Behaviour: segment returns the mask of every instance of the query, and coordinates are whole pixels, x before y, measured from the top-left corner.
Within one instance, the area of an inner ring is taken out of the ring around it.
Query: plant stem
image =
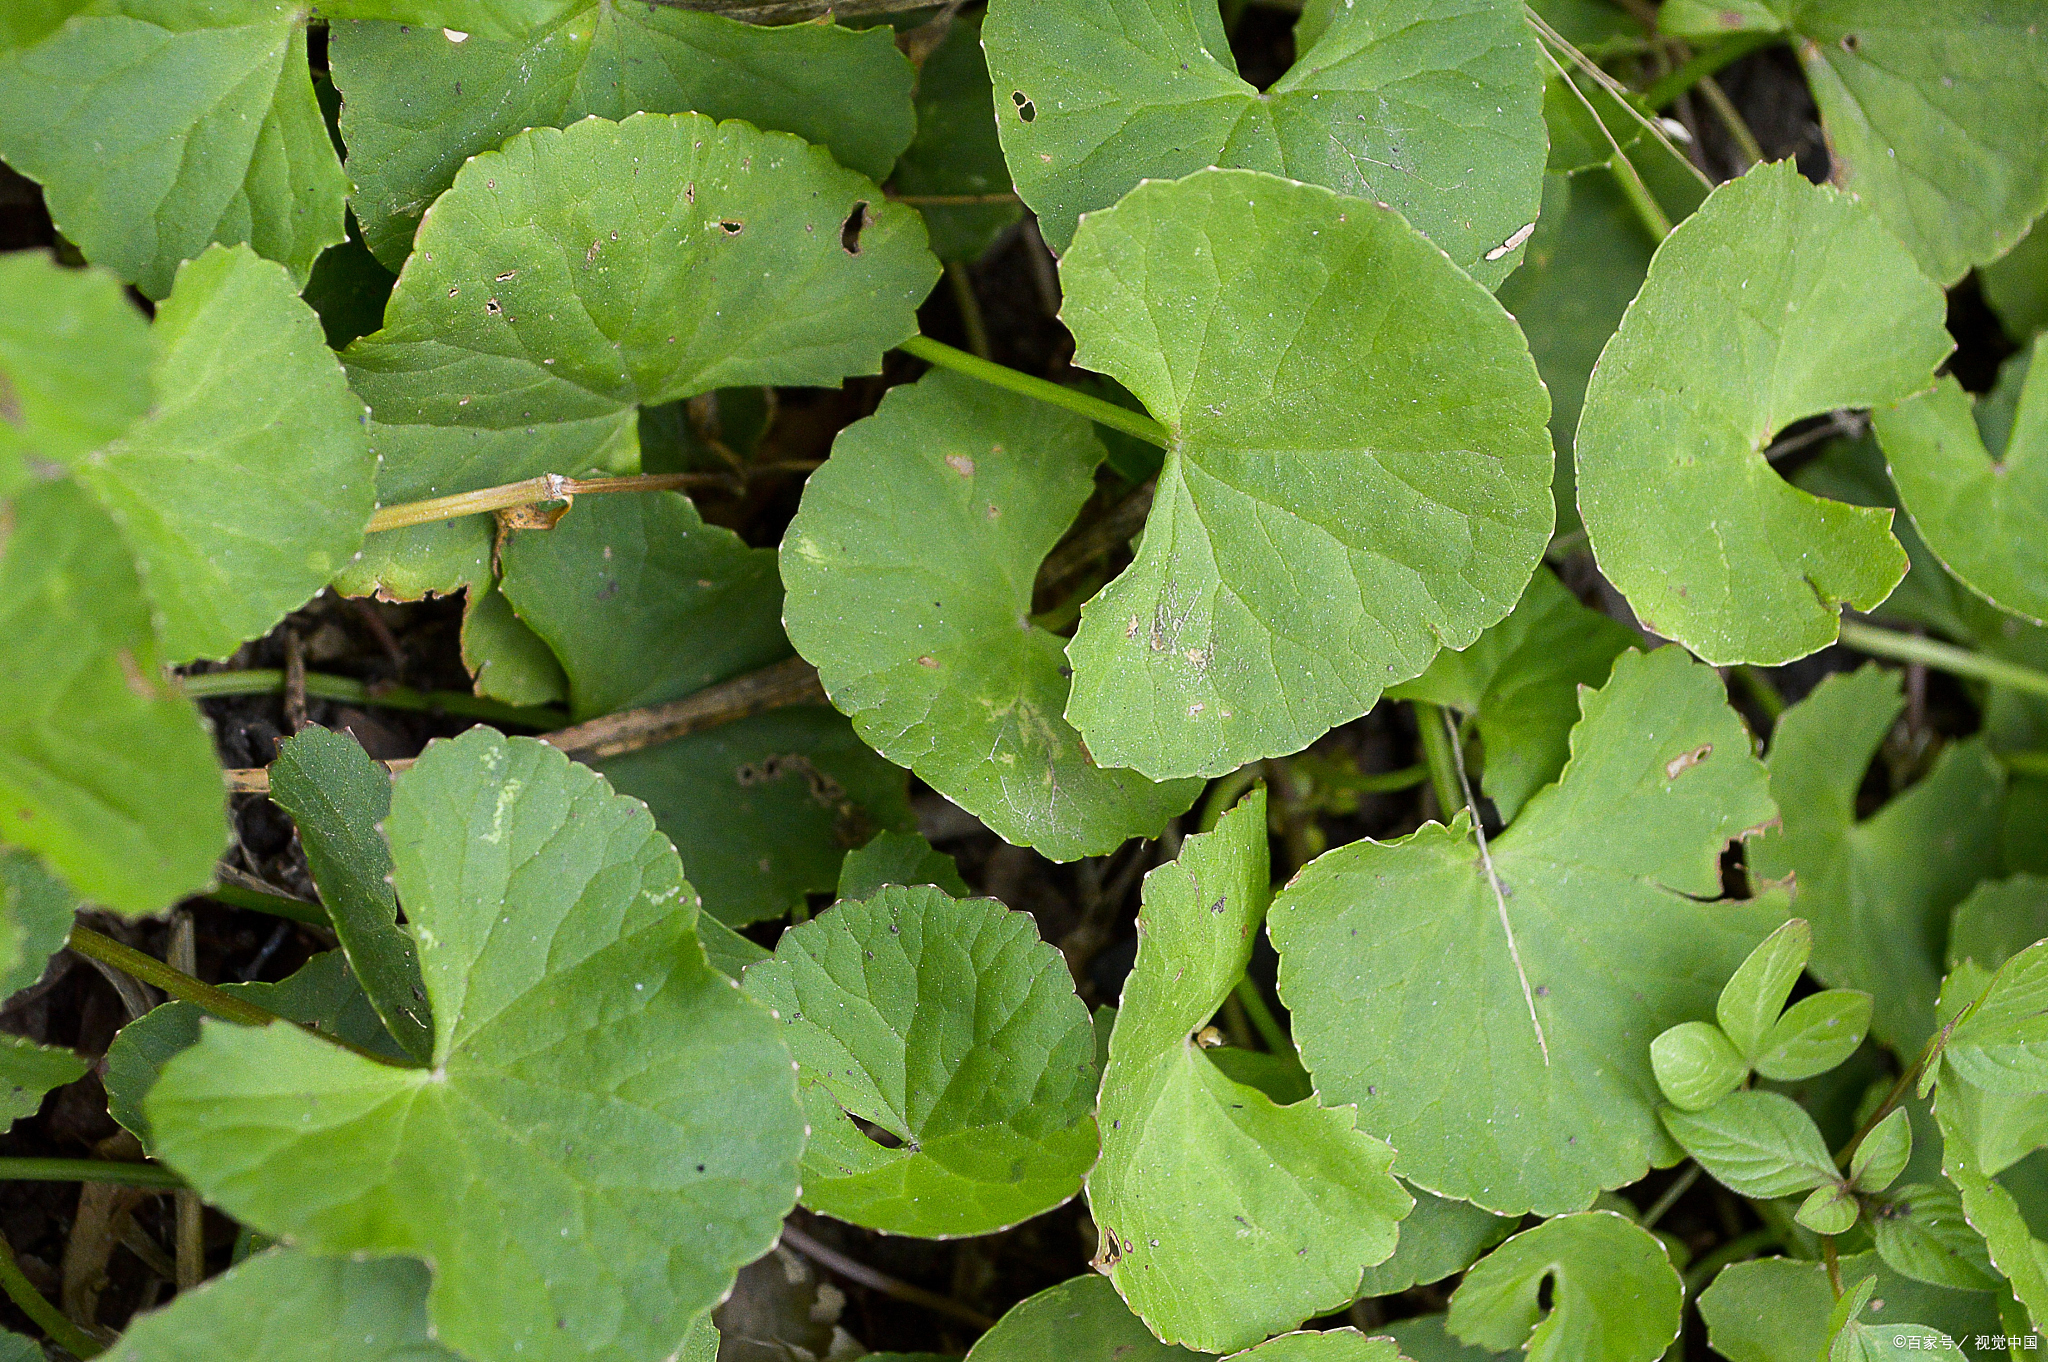
[[[1731,670],[1735,678],[1749,697],[1773,724],[1781,717],[1786,706],[1782,696],[1770,679],[1763,674],[1761,670],[1748,664],[1739,664]]]
[[[603,759],[646,748],[764,711],[792,705],[823,703],[826,698],[814,668],[800,657],[794,657],[664,704],[615,713],[543,735],[541,740],[586,762]]]
[[[1261,779],[1264,764],[1255,762],[1218,778],[1211,787],[1202,807],[1195,830],[1198,834],[1212,832],[1224,814],[1249,790]]]
[[[1292,1054],[1296,1049],[1286,1029],[1279,1021],[1267,1003],[1259,986],[1248,975],[1239,978],[1233,993],[1241,1003],[1252,1025],[1271,1052],[1277,1055]]]
[[[1934,640],[1885,629],[1845,617],[1839,629],[1842,643],[1871,655],[1909,662],[1920,662],[1952,674],[2048,698],[2048,673]]]
[[[155,1163],[62,1158],[0,1158],[0,1181],[92,1182],[167,1191],[183,1190],[189,1184],[171,1169]]]
[[[577,479],[550,473],[508,484],[379,508],[365,527],[368,532],[379,532],[545,502],[567,501],[580,494],[681,489],[686,487],[719,485],[729,481],[724,475],[703,473],[675,473],[589,479]]]
[[[1018,203],[1019,199],[1013,190],[987,193],[967,194],[887,194],[888,201],[919,207],[985,206]]]
[[[842,1277],[901,1300],[922,1306],[983,1330],[993,1327],[995,1321],[982,1313],[949,1298],[896,1279],[825,1246],[793,1226],[785,1224],[781,1239],[792,1248]]]
[[[1744,159],[1744,171],[1764,160],[1765,154],[1749,126],[1716,80],[1709,76],[1703,76],[1698,83],[1698,90],[1738,148]]]
[[[11,1245],[0,1234],[0,1290],[54,1342],[81,1359],[91,1359],[104,1351],[104,1346],[69,1320],[35,1289],[22,1272]]]
[[[201,896],[232,907],[260,912],[299,922],[306,925],[331,930],[332,920],[320,905],[280,896],[262,893],[234,885],[222,884]]]
[[[1785,41],[1784,33],[1752,31],[1733,35],[1691,58],[1651,85],[1644,93],[1644,101],[1652,109],[1663,110],[1698,83],[1753,52]]]
[[[2012,774],[2042,777],[2048,777],[2048,751],[2020,751],[1997,753],[1998,758]]]
[[[1684,1281],[1687,1299],[1694,1299],[1719,1271],[1736,1262],[1745,1260],[1758,1250],[1779,1242],[1777,1232],[1769,1227],[1762,1227],[1740,1235],[1697,1261],[1685,1275]]]
[[[304,677],[306,696],[349,704],[448,714],[540,729],[556,726],[566,717],[561,710],[548,706],[516,706],[479,696],[451,691],[423,692],[400,686],[380,687],[352,678],[308,672]],[[179,682],[187,695],[196,698],[273,693],[285,689],[286,673],[276,669],[249,669],[185,676]]]
[[[1448,826],[1458,810],[1465,808],[1460,775],[1451,748],[1441,707],[1426,701],[1410,700],[1442,823]]]
[[[110,966],[159,989],[172,998],[191,1003],[220,1018],[245,1025],[266,1026],[276,1022],[300,1025],[264,1008],[175,969],[157,959],[84,926],[74,925],[67,943],[76,953]],[[310,1035],[385,1065],[394,1063],[388,1058],[338,1036],[301,1026]]]
[[[1838,1300],[1843,1293],[1837,1250],[1834,1235],[1822,1235],[1821,1239],[1823,1258],[1832,1292]]]
[[[1101,424],[1162,448],[1170,447],[1171,437],[1166,427],[1151,418],[1076,390],[1002,366],[918,334],[898,346],[901,351],[934,365],[949,368],[986,383],[1071,410]]]
[[[1652,1228],[1698,1180],[1703,1170],[1699,1164],[1693,1162],[1665,1191],[1643,1215],[1641,1223],[1645,1229]]]
[[[991,346],[984,318],[967,267],[959,261],[951,261],[945,265],[945,275],[971,351],[977,357],[985,361],[990,359]]]

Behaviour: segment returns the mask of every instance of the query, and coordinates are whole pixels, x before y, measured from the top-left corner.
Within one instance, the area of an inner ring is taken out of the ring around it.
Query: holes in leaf
[[[893,1150],[904,1147],[905,1142],[890,1131],[863,1118],[849,1113],[849,1117],[858,1130],[871,1141],[884,1148]]]
[[[1035,119],[1035,104],[1022,91],[1013,91],[1011,97],[1021,120],[1026,123],[1032,123]]]
[[[1860,51],[1861,41],[1859,35],[1852,32],[1844,35],[1840,40],[1840,44],[1843,50],[1852,54]]]
[[[861,252],[860,237],[868,222],[868,212],[869,204],[865,201],[859,201],[854,206],[842,224],[839,235],[842,248],[850,255],[858,256]]]
[[[736,220],[723,220],[717,225],[730,237],[737,237],[744,229],[744,222]]]

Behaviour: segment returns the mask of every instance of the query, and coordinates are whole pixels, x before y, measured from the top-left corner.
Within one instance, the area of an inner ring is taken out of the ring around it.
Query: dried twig
[[[984,1330],[993,1327],[995,1320],[968,1306],[944,1296],[896,1279],[828,1247],[786,1223],[781,1237],[783,1242],[839,1276],[895,1298],[919,1305]]]

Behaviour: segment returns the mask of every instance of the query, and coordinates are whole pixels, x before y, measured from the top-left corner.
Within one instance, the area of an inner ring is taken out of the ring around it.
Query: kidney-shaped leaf
[[[928,1237],[989,1233],[1048,1210],[1074,1195],[1098,1148],[1092,1111],[1097,1075],[1092,1023],[1059,951],[1039,940],[1032,918],[987,899],[956,900],[933,886],[886,886],[866,902],[844,903],[783,935],[774,958],[747,969],[747,992],[776,1010],[807,1084],[830,1095],[812,1106],[815,1128],[804,1165],[804,1201],[815,1210],[873,1228]],[[899,1144],[891,1149],[857,1130],[852,1117],[877,1125]]]
[[[544,744],[480,729],[433,745],[398,782],[385,827],[431,1005],[436,1042],[431,1068],[383,1065],[285,1026],[251,1029],[207,1022],[200,1043],[171,1060],[145,1102],[161,1156],[237,1219],[322,1253],[417,1254],[436,1267],[428,1305],[439,1340],[469,1355],[558,1359],[665,1356],[680,1344],[693,1318],[722,1297],[739,1267],[772,1245],[794,1196],[803,1129],[788,1051],[770,1017],[706,964],[695,934],[696,897],[645,809]]]
[[[1029,621],[1034,581],[1042,562],[1089,496],[1104,451],[1085,418],[937,369],[915,384],[891,389],[875,415],[850,427],[836,440],[832,458],[810,478],[781,550],[789,635],[863,738],[1016,844],[1036,847],[1057,861],[1108,852],[1132,836],[1150,836],[1191,804],[1201,787],[1190,779],[1156,784],[1129,770],[1103,769],[1063,715],[1070,687],[1060,639]]]
[[[792,133],[829,149],[840,163],[879,181],[912,137],[912,67],[897,50],[887,24],[856,31],[828,24],[761,26],[673,7],[570,1],[558,16],[510,37],[493,37],[458,24],[362,23],[333,25],[329,50],[335,82],[344,100],[340,124],[356,188],[351,201],[370,249],[395,272],[409,254],[419,217],[472,155],[487,152],[529,126],[565,127],[591,115],[617,120],[637,112],[702,114]]]
[[[2037,340],[2030,355],[2008,363],[2000,377],[2000,391],[1978,408],[1951,375],[1944,377],[1934,391],[1873,414],[1873,427],[1882,445],[1901,502],[1928,545],[1954,576],[1995,604],[2038,623],[2048,619],[2048,357],[2048,336]],[[1993,453],[1991,432],[1980,429],[1992,408],[2004,408],[2007,428]]]
[[[1209,1357],[1160,1342],[1126,1307],[1107,1280],[1091,1272],[1056,1285],[1015,1305],[975,1342],[968,1355],[971,1362],[1045,1362],[1046,1358],[1113,1359],[1117,1362],[1192,1362]]]
[[[1255,1362],[1406,1362],[1395,1340],[1387,1337],[1369,1337],[1355,1329],[1344,1328],[1330,1331],[1300,1331],[1276,1337],[1234,1356]]]
[[[1078,342],[1076,362],[1121,380],[1173,435],[1136,561],[1087,605],[1068,651],[1076,673],[1068,713],[1098,761],[1154,776],[1218,775],[1263,757],[1293,752],[1372,707],[1386,686],[1417,676],[1441,647],[1464,647],[1508,613],[1528,582],[1552,525],[1547,399],[1520,333],[1498,304],[1389,210],[1251,171],[1204,171],[1176,183],[1148,183],[1085,222],[1062,266],[1066,320]]]
[[[1685,1291],[1662,1243],[1652,1234],[1614,1212],[1597,1211],[1557,1217],[1509,1239],[1469,1271],[1452,1297],[1447,1328],[1466,1342],[1502,1351],[1522,1347],[1531,1362],[1649,1362],[1661,1356],[1677,1337]],[[1546,1279],[1551,1283],[1550,1309],[1539,1306],[1539,1294]]]
[[[1781,663],[1818,650],[1836,639],[1841,602],[1868,610],[1884,599],[1904,576],[1908,558],[1889,532],[1890,512],[1815,498],[1783,481],[1763,453],[1784,426],[1812,414],[1897,401],[1932,383],[1932,367],[1950,351],[1942,295],[1875,215],[1830,188],[1810,185],[1785,161],[1722,185],[1661,246],[1639,293],[1592,375],[1576,440],[1579,506],[1598,562],[1649,629],[1682,642],[1709,662]]]
[[[355,342],[344,355],[354,387],[371,405],[380,455],[379,495],[386,504],[474,489],[550,472],[634,463],[636,408],[736,385],[836,384],[847,375],[878,372],[882,353],[917,330],[914,309],[939,274],[914,209],[888,203],[873,183],[792,136],[692,114],[637,114],[618,124],[590,117],[565,130],[534,129],[468,161],[425,217],[380,331]],[[461,529],[373,536],[369,583],[385,559],[417,589],[451,590],[471,579],[490,540],[476,521]],[[420,545],[457,540],[469,558],[453,569]],[[417,551],[432,561],[407,565]]]
[[[82,897],[131,915],[153,913],[211,884],[215,860],[227,844],[226,800],[210,737],[195,708],[167,678],[135,567],[112,521],[74,482],[61,480],[30,485],[0,507],[12,519],[0,555],[0,686],[0,836],[35,853]]]
[[[0,411],[0,497],[24,483],[36,464],[68,464],[114,440],[148,409],[151,400],[149,327],[118,281],[105,270],[64,268],[46,253],[25,251],[0,256]]]
[[[1472,274],[1491,284],[1505,278],[1537,213],[1546,148],[1536,39],[1510,0],[1372,0],[1344,5],[1292,69],[1262,93],[1239,76],[1212,0],[996,0],[985,32],[1004,148],[1021,195],[1037,212],[1048,242],[1064,251],[1080,214],[1110,206],[1146,178],[1170,179],[1213,165],[1272,172],[1392,206]]]
[[[282,263],[302,286],[322,249],[344,238],[343,203],[348,186],[315,99],[307,65],[305,5],[284,3],[202,4],[186,0],[95,0],[33,47],[0,55],[0,154],[10,166],[41,183],[56,226],[92,260],[113,270],[155,299],[166,295],[181,262],[200,255],[210,243],[249,243],[259,255]]]
[[[1358,1104],[1361,1127],[1392,1142],[1403,1178],[1505,1214],[1582,1209],[1600,1189],[1628,1184],[1671,1147],[1660,1126],[1649,1040],[1671,1025],[1709,1013],[1717,986],[1784,915],[1781,902],[1717,903],[1720,849],[1773,816],[1762,769],[1716,675],[1671,648],[1619,657],[1605,689],[1585,692],[1570,765],[1491,846],[1491,874],[1462,817],[1451,829],[1432,824],[1395,843],[1360,841],[1328,853],[1299,874],[1274,903],[1269,926],[1281,956],[1280,983],[1303,1055],[1323,1100]]]
[[[1144,883],[1137,959],[1115,1018],[1101,1098],[1102,1160],[1088,1178],[1090,1207],[1100,1231],[1102,1267],[1131,1306],[1164,1340],[1221,1352],[1242,1348],[1357,1298],[1362,1270],[1390,1256],[1412,1200],[1387,1171],[1394,1151],[1358,1129],[1355,1108],[1323,1109],[1312,1096],[1286,1107],[1227,1077],[1203,1053],[1195,1038],[1243,976],[1270,896],[1265,797],[1261,790],[1224,815],[1213,832],[1188,839],[1177,861],[1150,872]]]

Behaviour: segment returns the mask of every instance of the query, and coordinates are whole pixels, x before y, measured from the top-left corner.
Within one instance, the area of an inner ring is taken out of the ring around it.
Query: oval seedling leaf
[[[171,1060],[145,1102],[161,1156],[237,1219],[325,1254],[415,1254],[435,1264],[428,1308],[439,1340],[466,1354],[560,1360],[664,1356],[678,1348],[696,1316],[723,1297],[739,1267],[770,1247],[794,1198],[803,1127],[790,1056],[771,1018],[706,963],[695,934],[696,897],[646,810],[545,744],[479,729],[435,743],[397,783],[385,827],[432,1009],[436,1045],[431,1068],[392,1068],[288,1028],[203,1024],[200,1043]]]
[[[1761,1077],[1779,1082],[1798,1082],[1837,1067],[1854,1053],[1869,1030],[1873,1001],[1869,994],[1851,990],[1829,990],[1806,997],[1788,1009],[1772,1028],[1752,1064]]]
[[[1685,1291],[1662,1243],[1647,1231],[1612,1212],[1596,1211],[1557,1217],[1507,1240],[1467,1273],[1451,1300],[1448,1329],[1465,1342],[1500,1351],[1523,1348],[1531,1362],[1653,1362],[1677,1337]],[[1551,1304],[1547,1313],[1539,1305],[1539,1292],[1548,1278]]]
[[[36,983],[43,976],[50,957],[64,946],[79,906],[77,896],[60,880],[50,874],[33,855],[20,850],[0,849],[0,997],[10,997]]]
[[[1647,627],[1715,663],[1783,663],[1834,642],[1842,603],[1869,610],[1887,597],[1907,571],[1907,556],[1889,533],[1890,512],[1817,499],[1783,481],[1764,456],[1767,444],[1783,427],[1810,415],[1897,401],[1930,384],[1934,365],[1950,351],[1942,295],[1875,215],[1832,189],[1810,185],[1785,161],[1722,185],[1660,246],[1641,291],[1604,351],[1589,384],[1576,441],[1579,504],[1598,562]]]
[[[1499,896],[1463,821],[1448,829],[1432,824],[1395,843],[1357,842],[1328,853],[1299,874],[1274,902],[1269,927],[1281,954],[1280,987],[1322,1101],[1358,1104],[1361,1126],[1396,1146],[1401,1175],[1428,1189],[1507,1214],[1561,1212],[1584,1206],[1599,1190],[1631,1182],[1671,1148],[1655,1114],[1660,1098],[1644,1038],[1711,1009],[1715,987],[1784,916],[1781,897],[1747,903],[1701,902],[1720,893],[1720,849],[1773,817],[1763,770],[1717,676],[1673,649],[1621,655],[1604,690],[1584,692],[1571,763],[1489,847]],[[1547,1060],[1529,1013],[1532,1002],[1549,1042]]]
[[[1748,1075],[1748,1065],[1720,1028],[1707,1022],[1689,1021],[1660,1032],[1651,1045],[1652,1068],[1661,1092],[1682,1111],[1697,1111],[1709,1106],[1735,1089]]]
[[[1764,1046],[1812,952],[1813,930],[1804,918],[1794,918],[1775,931],[1744,960],[1723,988],[1716,1002],[1716,1018],[1720,1027],[1745,1061],[1752,1061]]]
[[[746,990],[778,1014],[802,1074],[814,1130],[804,1166],[804,1204],[825,1214],[884,1231],[935,1238],[992,1233],[1059,1205],[1074,1196],[1099,1147],[1092,1112],[1097,1074],[1092,1024],[1059,951],[1040,941],[1032,919],[988,899],[957,900],[933,886],[886,886],[868,901],[844,903],[784,934],[773,959],[747,968]],[[864,1133],[855,1120],[880,1128],[879,1138]]]
[[[557,15],[496,37],[473,22],[336,23],[328,47],[335,83],[343,99],[340,127],[356,182],[352,203],[370,250],[395,273],[409,254],[420,217],[471,156],[495,150],[509,137],[530,127],[568,127],[589,115],[617,121],[637,112],[696,113],[790,133],[826,147],[840,163],[879,182],[913,136],[912,67],[896,49],[887,25],[856,31],[832,25],[758,26],[712,14],[665,7],[622,7],[579,0],[549,0]]]
[[[1090,494],[1103,449],[1085,418],[937,369],[913,385],[891,389],[875,414],[839,435],[831,459],[811,477],[781,550],[788,634],[862,738],[1010,840],[1060,861],[1109,852],[1133,836],[1152,836],[1193,802],[1201,786],[1191,779],[1156,784],[1131,771],[1104,768],[1062,714],[1070,699],[1061,639],[1030,621],[1033,586],[1041,565]]]
[[[1020,192],[1054,250],[1066,250],[1080,215],[1115,204],[1145,179],[1172,179],[1212,165],[1266,171],[1391,206],[1482,282],[1497,284],[1518,260],[1516,235],[1536,220],[1546,148],[1537,39],[1508,0],[1366,3],[1339,7],[1292,68],[1263,93],[1240,78],[1211,0],[996,0],[985,33],[1003,146]]]
[[[1387,686],[1418,676],[1442,647],[1463,648],[1507,614],[1528,583],[1551,529],[1547,400],[1521,336],[1500,306],[1390,210],[1256,172],[1209,170],[1172,183],[1149,182],[1085,222],[1060,268],[1078,363],[1121,380],[1168,429],[1172,438],[1135,562],[1089,603],[1067,652],[1076,673],[1067,712],[1097,760],[1159,778],[1225,774],[1252,760],[1298,751],[1331,727],[1367,712]]]
[[[131,0],[89,7],[26,48],[0,54],[0,159],[42,185],[52,219],[89,259],[112,270],[153,299],[166,297],[181,263],[201,255],[211,243],[248,243],[259,256],[283,263],[297,288],[303,286],[320,251],[344,239],[343,202],[349,188],[316,101],[306,59],[306,7],[298,5],[196,5],[180,0]]]
[[[1358,1129],[1355,1108],[1325,1109],[1313,1097],[1285,1106],[1227,1077],[1205,1056],[1196,1037],[1242,978],[1270,897],[1265,794],[1259,789],[1221,818],[1214,832],[1188,838],[1177,861],[1147,874],[1139,923],[1139,953],[1115,1018],[1101,1098],[1102,1160],[1088,1177],[1089,1203],[1098,1228],[1100,1267],[1159,1338],[1194,1348],[1232,1352],[1358,1297],[1362,1271],[1394,1252],[1399,1221],[1415,1204],[1388,1172],[1394,1150]]]

